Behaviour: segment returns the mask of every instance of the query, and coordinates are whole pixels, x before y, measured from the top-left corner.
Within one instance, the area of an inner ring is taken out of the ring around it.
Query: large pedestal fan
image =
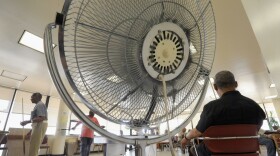
[[[165,122],[178,116],[187,109],[192,108],[191,112],[184,121],[171,131],[169,135],[175,135],[188,124],[198,110],[205,94],[214,57],[215,45],[215,21],[211,2],[207,0],[66,0],[61,14],[58,14],[56,22],[47,26],[44,37],[45,47],[45,52],[50,73],[57,89],[62,98],[74,114],[90,127],[102,135],[111,139],[128,144],[134,144],[144,146],[165,140],[169,137],[165,134],[152,137],[132,138],[113,134],[97,126],[88,119],[75,103],[61,78],[61,74],[58,70],[52,47],[52,38],[51,33],[52,29],[59,25],[59,47],[61,63],[69,84],[85,105],[102,118],[115,123],[137,128],[148,127]],[[169,102],[165,108],[165,98]],[[163,85],[162,79],[166,84],[166,89]]]

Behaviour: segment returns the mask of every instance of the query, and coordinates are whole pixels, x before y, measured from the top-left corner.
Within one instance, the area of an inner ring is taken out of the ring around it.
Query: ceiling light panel
[[[44,45],[43,40],[42,38],[31,33],[25,30],[22,35],[19,41],[19,44],[21,44],[28,47],[38,51],[44,53]],[[53,44],[53,48],[55,48],[55,46],[57,45]]]
[[[213,85],[214,81],[214,78],[211,77],[210,80],[210,81]]]
[[[270,87],[268,88],[275,88],[275,84],[270,84]]]
[[[3,70],[1,74],[1,76],[12,79],[20,81],[24,81],[27,77],[27,76],[20,74],[4,70]]]
[[[277,95],[274,95],[270,96],[266,96],[265,99],[273,99],[277,97]]]

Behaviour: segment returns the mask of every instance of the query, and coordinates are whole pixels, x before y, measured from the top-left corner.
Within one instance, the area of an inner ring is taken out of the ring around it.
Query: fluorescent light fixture
[[[106,79],[115,83],[119,83],[123,81],[121,78],[116,75],[114,75],[109,77]]]
[[[43,40],[42,38],[31,33],[25,30],[24,31],[19,41],[19,44],[21,44],[28,47],[38,51],[44,53],[44,45]],[[57,47],[55,46],[57,45],[53,44],[53,48]]]
[[[214,81],[214,78],[210,78],[210,81],[213,85]]]
[[[216,99],[217,98],[213,95],[208,96],[212,99]]]
[[[192,43],[190,43],[190,50],[191,54],[193,54],[197,52],[196,48],[194,47]]]
[[[85,90],[84,92],[79,92],[83,95],[87,95],[87,92]],[[76,95],[76,92],[71,93],[74,95]]]
[[[200,85],[204,85],[204,81],[205,82],[203,78],[202,80],[198,80],[198,82]]]
[[[203,78],[202,80],[198,80],[198,82],[200,85],[204,85],[205,81]],[[210,78],[210,82],[213,84],[214,83],[214,79],[212,78]]]
[[[271,83],[273,84],[270,84],[269,88],[275,88],[276,87],[275,84]]]
[[[270,96],[266,96],[265,99],[272,99],[277,97],[277,95],[274,95]]]
[[[192,110],[188,108],[189,109],[185,109],[184,112],[191,112]]]
[[[3,70],[1,74],[1,76],[15,80],[20,81],[24,81],[27,77],[27,76],[20,74],[19,74],[12,72],[4,70]]]
[[[130,120],[122,120],[122,122],[130,122]]]

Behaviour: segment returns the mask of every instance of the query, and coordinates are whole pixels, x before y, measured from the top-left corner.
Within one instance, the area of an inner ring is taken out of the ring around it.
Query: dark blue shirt
[[[263,121],[265,118],[265,114],[264,112],[258,104],[252,100],[246,97],[241,95],[238,91],[231,91],[224,93],[221,98],[210,102],[204,106],[203,111],[200,117],[200,119],[196,127],[197,130],[203,133],[208,127],[216,125],[242,124],[254,124],[259,125],[261,126]]]

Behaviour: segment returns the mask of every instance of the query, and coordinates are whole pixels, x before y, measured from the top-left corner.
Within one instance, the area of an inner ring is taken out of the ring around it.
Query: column
[[[63,129],[67,129],[67,124],[69,120],[69,117],[70,111],[66,104],[65,104],[63,100],[60,100],[60,103],[59,108],[57,121],[56,128],[55,138],[53,142],[52,148],[52,155],[63,155],[64,153],[64,149],[66,137],[66,130],[61,130]]]
[[[277,114],[278,119],[280,120],[280,98],[276,98],[278,99],[272,99],[273,104]]]

